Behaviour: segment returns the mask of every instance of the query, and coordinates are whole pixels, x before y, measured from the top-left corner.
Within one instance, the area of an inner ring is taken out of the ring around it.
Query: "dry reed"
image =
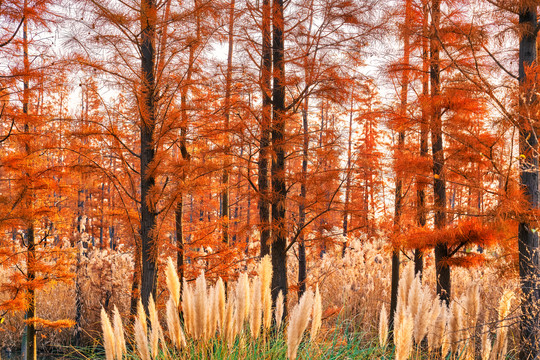
[[[276,300],[275,318],[276,324],[276,329],[280,329],[282,321],[284,310],[284,297],[282,292],[281,289]]]
[[[167,324],[169,332],[169,336],[171,339],[174,346],[178,349],[186,346],[186,341],[184,333],[182,329],[177,308],[172,297],[170,297],[167,303],[166,308],[166,316]]]
[[[507,320],[508,314],[509,316],[512,300],[514,299],[515,295],[513,291],[507,289],[504,292],[500,300],[500,303],[498,311],[498,322],[499,324],[496,333],[496,338],[491,351],[490,359],[495,360],[504,359],[507,351],[508,333],[508,325],[509,321]]]
[[[314,341],[322,323],[322,300],[320,295],[319,286],[317,282],[313,303],[312,318],[312,323],[311,327],[310,336],[311,341]]]
[[[250,328],[252,338],[257,338],[260,332],[262,317],[261,286],[262,288],[261,279],[258,277],[253,280],[252,287],[251,305],[250,318]]]
[[[167,260],[166,275],[166,282],[169,293],[174,302],[175,306],[178,308],[180,301],[180,282],[172,259],[169,256]]]
[[[104,345],[105,352],[107,360],[114,360],[116,356],[115,345],[114,332],[110,322],[107,314],[104,308],[102,308],[101,313],[101,322],[103,331]]]
[[[157,355],[158,351],[158,345],[161,335],[161,328],[158,317],[157,311],[154,300],[152,295],[150,295],[148,309],[150,320],[151,329],[150,336],[150,344],[151,354],[154,359]]]
[[[113,328],[115,344],[115,353],[116,359],[121,360],[123,355],[126,351],[125,339],[124,334],[124,330],[119,310],[115,304],[113,314]]]
[[[379,318],[379,345],[383,348],[385,348],[387,343],[388,337],[388,317],[385,305],[384,304],[381,306],[381,310]]]
[[[413,327],[414,325],[413,320],[409,311],[405,310],[402,315],[400,322],[398,322],[394,332],[394,336],[396,348],[396,360],[404,360],[408,359],[412,349],[413,341]]]
[[[146,333],[141,317],[137,317],[135,321],[134,328],[136,348],[141,360],[150,360],[151,358],[150,354],[149,349],[148,339]]]
[[[223,333],[225,326],[226,304],[226,296],[225,289],[223,281],[220,276],[216,284],[217,307],[218,308],[217,313],[218,323],[220,328],[220,332]]]
[[[263,326],[265,330],[271,326],[272,316],[272,308],[271,287],[272,273],[273,275],[271,260],[269,255],[265,255],[261,260],[259,267],[259,275],[261,279],[261,300],[263,312]]]
[[[294,306],[291,312],[289,324],[287,330],[287,359],[296,359],[298,347],[302,339],[302,336],[309,322],[312,310],[314,293],[310,290],[307,290],[300,299],[299,303]]]

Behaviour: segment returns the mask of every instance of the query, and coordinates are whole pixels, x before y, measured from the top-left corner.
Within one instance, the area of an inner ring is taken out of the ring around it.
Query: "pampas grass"
[[[431,352],[435,351],[442,346],[442,339],[445,333],[446,328],[447,314],[448,310],[445,304],[438,301],[434,303],[432,312],[431,316],[434,317],[436,312],[438,314],[435,321],[430,324],[428,332],[428,350]]]
[[[115,304],[113,314],[113,329],[115,344],[115,353],[116,359],[121,360],[123,355],[126,351],[123,323],[119,311]]]
[[[498,318],[499,326],[496,332],[496,338],[491,351],[490,359],[495,360],[504,359],[507,351],[508,333],[508,322],[507,318],[510,312],[511,304],[515,296],[514,291],[506,289],[504,292],[500,300],[498,312]]]
[[[482,329],[481,346],[481,360],[489,360],[491,353],[492,347],[491,343],[489,327],[485,324]]]
[[[158,316],[154,301],[152,295],[150,295],[148,309],[150,320],[151,327],[150,338],[150,344],[151,354],[154,359],[157,355],[158,349],[158,345],[161,333],[161,327],[159,323]]]
[[[307,290],[301,298],[298,304],[292,309],[288,328],[287,329],[287,359],[296,359],[298,347],[302,339],[302,336],[308,324],[312,311],[314,293],[310,290]]]
[[[180,283],[176,269],[172,260],[169,256],[167,260],[166,275],[166,282],[167,286],[170,296],[174,302],[174,305],[178,308],[180,301]]]
[[[217,315],[220,332],[223,334],[226,323],[225,324],[226,308],[226,294],[223,280],[222,280],[220,276],[216,284],[217,307]]]
[[[313,302],[312,319],[312,323],[311,327],[310,336],[311,341],[314,341],[322,323],[322,300],[320,294],[318,283],[317,283]]]
[[[414,324],[410,312],[406,311],[402,314],[401,320],[398,322],[394,332],[394,336],[396,348],[396,360],[404,360],[408,359],[412,349],[413,341],[413,328]]]
[[[145,335],[146,336],[148,332],[147,330],[147,326],[146,313],[143,306],[142,301],[140,298],[137,305],[137,318],[140,320],[143,331]]]
[[[185,335],[182,329],[177,308],[172,297],[170,297],[167,303],[166,308],[166,316],[169,335],[174,346],[178,349],[180,349],[186,346],[186,342]]]
[[[379,345],[383,348],[385,348],[388,340],[388,317],[385,305],[383,304],[381,308],[379,319]]]
[[[259,266],[259,274],[261,281],[261,300],[263,312],[263,320],[262,320],[264,329],[267,330],[271,326],[272,316],[272,308],[271,287],[271,283],[273,271],[272,268],[271,260],[269,255],[265,255],[262,259]]]
[[[259,336],[262,318],[261,285],[261,279],[258,277],[253,280],[252,287],[251,308],[249,320],[250,320],[250,326],[251,336],[256,339]]]
[[[150,301],[147,315],[143,310],[142,304],[138,304],[138,316],[135,322],[133,342],[141,359],[160,358],[164,359],[197,357],[199,353],[206,357],[221,357],[248,358],[263,355],[267,358],[317,358],[326,356],[321,350],[329,340],[320,336],[323,313],[321,294],[330,305],[324,316],[328,316],[337,296],[346,306],[354,300],[352,293],[362,296],[362,304],[377,304],[381,316],[367,316],[373,312],[372,308],[356,310],[365,328],[373,328],[374,318],[379,321],[379,347],[373,347],[367,354],[348,358],[387,358],[394,353],[397,359],[410,358],[414,344],[419,345],[427,333],[430,355],[425,354],[422,347],[417,348],[417,357],[432,356],[438,358],[451,352],[450,358],[469,358],[473,354],[474,336],[480,310],[480,289],[471,285],[458,270],[459,276],[449,310],[435,295],[429,266],[423,283],[415,276],[411,264],[404,267],[400,284],[395,333],[396,348],[388,346],[387,309],[380,306],[388,301],[386,290],[374,278],[386,275],[379,268],[387,260],[377,254],[374,246],[368,244],[359,261],[348,254],[341,260],[336,258],[335,263],[356,262],[357,266],[354,270],[359,276],[352,278],[338,278],[343,285],[340,291],[330,294],[328,284],[335,280],[334,276],[321,278],[325,281],[310,290],[297,302],[294,290],[289,294],[291,303],[296,303],[288,319],[282,319],[285,308],[284,296],[280,292],[273,312],[271,306],[271,263],[269,257],[263,258],[259,264],[249,264],[245,273],[239,275],[236,281],[229,280],[227,290],[221,278],[207,278],[203,272],[191,283],[184,281],[181,292],[173,262],[168,258],[165,269],[168,298]],[[483,360],[500,358],[499,353],[506,353],[508,335],[498,329],[493,351],[489,352],[490,343],[488,334],[482,338]],[[125,348],[119,353],[120,336],[121,320],[114,310],[113,334],[115,341],[112,359],[122,358]],[[351,345],[352,336],[330,330],[323,333],[332,335],[338,348]],[[163,314],[162,319],[166,326],[166,339],[157,314]],[[508,314],[510,304],[503,306],[501,301],[500,314]],[[301,341],[309,339],[311,343],[299,351]],[[276,331],[268,332],[274,314]],[[356,345],[360,351],[366,345],[366,341]],[[318,282],[313,278],[307,282],[314,285]],[[343,317],[348,315],[347,308],[342,311]],[[333,269],[341,271],[336,264],[332,263]],[[310,335],[304,334],[311,324]],[[180,317],[179,308],[183,313],[183,322]],[[106,325],[102,325],[105,336]],[[319,337],[323,341],[314,343]],[[250,276],[258,271],[258,276]],[[283,337],[283,328],[287,331]]]
[[[275,318],[276,324],[276,328],[279,329],[281,325],[284,311],[284,297],[282,292],[281,289],[276,300]]]
[[[142,360],[151,360],[149,349],[148,339],[146,333],[141,317],[137,317],[135,321],[134,328],[135,341],[136,345],[137,351],[141,359]]]
[[[114,360],[116,357],[114,333],[110,322],[107,314],[104,308],[102,308],[101,313],[101,322],[103,331],[104,345],[106,357],[107,360]]]

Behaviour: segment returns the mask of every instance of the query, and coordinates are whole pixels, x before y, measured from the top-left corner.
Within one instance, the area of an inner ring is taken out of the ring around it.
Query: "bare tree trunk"
[[[519,21],[521,32],[519,50],[519,79],[521,96],[520,97],[519,139],[520,154],[525,157],[520,161],[520,183],[528,202],[528,214],[538,208],[538,139],[535,129],[532,125],[531,116],[536,113],[529,108],[536,103],[536,91],[531,84],[527,84],[527,75],[525,69],[536,61],[537,19],[537,4],[521,0],[519,16]],[[540,358],[539,347],[540,314],[538,307],[540,302],[539,278],[540,274],[538,252],[538,234],[534,229],[532,221],[525,217],[519,224],[518,232],[519,254],[519,269],[522,295],[521,312],[521,347],[519,355],[519,360],[536,359]]]
[[[298,225],[301,232],[299,237],[298,260],[299,269],[298,274],[299,293],[298,296],[300,298],[306,289],[307,266],[306,261],[305,234],[304,230],[306,214],[305,210],[307,191],[306,187],[307,179],[308,147],[309,149],[308,116],[308,107],[309,97],[304,98],[304,106],[302,115],[303,123],[303,151],[301,177],[301,186],[299,210],[299,221]]]
[[[133,317],[133,320],[137,312],[137,304],[140,298],[140,293],[142,269],[141,243],[140,238],[135,240],[134,266],[134,272],[133,276],[131,293],[130,306],[130,313]],[[113,244],[112,239],[111,240],[111,244]]]
[[[229,245],[229,226],[230,222],[229,197],[229,180],[230,154],[229,133],[228,135],[230,118],[231,94],[232,72],[232,62],[234,42],[234,36],[235,0],[231,0],[229,11],[229,23],[228,46],[228,52],[225,91],[225,144],[224,148],[225,156],[225,161],[222,176],[222,191],[221,195],[222,201],[222,212],[221,216],[222,220],[222,242]]]
[[[262,60],[261,83],[263,99],[260,138],[260,145],[258,163],[258,181],[259,201],[258,199],[260,242],[260,255],[262,257],[270,253],[270,247],[269,243],[270,237],[270,211],[268,173],[268,149],[270,142],[271,108],[272,104],[271,93],[272,57],[271,44],[271,9],[270,0],[263,0],[262,27],[263,38],[262,51]]]
[[[353,105],[354,103],[352,93],[351,96],[351,106],[349,116],[348,142],[347,161],[346,185],[345,190],[345,199],[343,219],[343,231],[342,233],[345,238],[345,242],[342,249],[342,257],[344,257],[347,246],[348,240],[347,238],[348,234],[348,224],[350,199],[350,195],[352,163],[352,135],[353,113]]]
[[[26,355],[28,360],[37,360],[37,346],[36,329],[35,324],[32,320],[36,318],[36,303],[35,290],[29,287],[26,294],[27,300],[27,308],[25,316],[28,322],[26,326]],[[23,22],[23,65],[24,69],[23,88],[23,103],[22,103],[24,118],[24,130],[25,134],[29,134],[30,130],[29,121],[29,100],[30,96],[29,83],[30,64],[28,50],[28,34],[27,17],[25,16]],[[26,248],[27,266],[27,281],[32,282],[36,277],[35,265],[36,260],[35,237],[34,221],[33,214],[30,214],[29,218],[26,222],[27,250]],[[33,207],[32,180],[30,174],[26,173],[25,186],[30,189],[26,206],[29,213],[33,211]],[[25,155],[29,158],[32,152],[29,140],[25,140]],[[27,10],[27,0],[24,0],[23,11],[26,16]]]
[[[405,22],[403,28],[404,47],[403,66],[401,89],[400,119],[398,125],[398,136],[397,153],[395,157],[396,163],[403,152],[405,144],[405,130],[404,125],[407,114],[409,74],[410,41],[409,28],[411,9],[411,0],[407,0],[405,8]],[[392,256],[391,301],[389,323],[390,333],[393,339],[394,321],[395,314],[397,307],[399,280],[400,256],[401,249],[394,246]],[[396,180],[395,201],[394,226],[394,232],[401,233],[401,220],[403,204],[403,196],[402,192],[403,182],[403,174],[398,165],[395,171]]]
[[[434,192],[434,203],[435,213],[434,224],[436,229],[443,229],[446,225],[446,189],[444,165],[444,150],[442,132],[442,111],[437,99],[440,95],[440,67],[439,58],[440,46],[438,37],[440,20],[440,0],[432,0],[432,26],[430,42],[431,52],[430,70],[431,88],[431,103],[432,107],[431,122],[431,133],[433,160]],[[450,300],[451,292],[451,285],[450,268],[446,262],[449,254],[447,244],[439,244],[435,246],[435,256],[437,287],[437,293],[441,299],[448,304]]]
[[[189,44],[189,53],[188,64],[185,83],[181,90],[180,105],[181,114],[180,125],[180,150],[183,162],[181,177],[181,185],[182,189],[178,195],[177,205],[175,211],[175,226],[177,246],[177,272],[182,287],[184,276],[184,272],[185,240],[183,219],[184,209],[184,187],[187,175],[187,169],[191,157],[187,149],[187,139],[186,141],[188,122],[188,111],[187,98],[191,83],[195,57],[195,51],[199,43],[200,30],[199,21],[198,2],[195,0],[194,11],[197,18],[196,37],[195,41]]]
[[[422,92],[424,103],[429,97],[429,50],[428,39],[429,35],[428,20],[428,0],[423,0],[423,20],[422,29],[423,33],[422,44]],[[419,174],[417,177],[417,224],[421,227],[426,226],[426,215],[425,190],[427,183],[425,176],[428,174]],[[426,105],[421,105],[420,143],[420,155],[421,159],[426,159],[428,155],[428,134],[429,130],[428,121],[428,113]],[[418,274],[422,279],[423,271],[423,252],[417,248],[414,252],[415,274]]]
[[[158,260],[158,254],[159,250],[155,230],[157,214],[154,201],[150,195],[150,193],[155,185],[155,175],[150,168],[155,156],[154,140],[155,122],[155,76],[154,51],[156,20],[156,5],[155,0],[141,0],[141,41],[140,45],[141,61],[141,87],[142,91],[140,104],[141,130],[140,172],[141,186],[141,222],[140,226],[142,267],[141,284],[141,293],[143,305],[147,309],[150,296],[156,299]]]
[[[286,213],[286,200],[287,192],[285,180],[285,78],[284,55],[284,17],[283,0],[274,0],[273,7],[273,75],[273,106],[272,139],[273,152],[271,173],[272,183],[272,263],[273,270],[272,285],[272,297],[274,305],[281,290],[286,304],[287,298],[287,265],[286,248],[287,244]],[[284,319],[286,311],[283,312]]]

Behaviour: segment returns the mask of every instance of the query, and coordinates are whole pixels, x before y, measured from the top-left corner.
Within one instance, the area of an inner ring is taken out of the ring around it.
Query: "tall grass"
[[[179,280],[172,261],[168,260],[166,272],[166,282],[169,294],[166,313],[167,332],[163,332],[154,300],[150,297],[148,308],[149,328],[147,326],[147,317],[140,302],[134,328],[135,347],[139,358],[145,360],[162,358],[169,359],[190,355],[193,350],[187,346],[188,342],[199,346],[212,357],[216,350],[220,355],[225,355],[223,344],[235,352],[239,350],[237,344],[252,343],[257,344],[260,336],[262,340],[261,349],[268,343],[276,342],[269,330],[270,324],[268,320],[263,323],[263,310],[267,320],[271,319],[270,292],[271,266],[268,255],[261,262],[258,275],[250,280],[246,273],[242,273],[236,282],[228,284],[226,295],[221,278],[213,285],[208,285],[203,272],[199,276],[193,286],[184,282],[182,293],[182,301],[179,300]],[[312,317],[311,339],[315,338],[321,324],[321,297],[317,286],[315,293],[309,289],[293,309],[287,327],[286,346],[288,359],[295,359],[305,331]],[[107,360],[121,359],[125,347],[123,328],[115,322],[114,330],[104,309],[102,310],[102,323],[105,351]],[[182,310],[183,321],[180,321],[180,310]],[[276,311],[281,312],[283,308],[278,306]]]
[[[285,358],[288,352],[287,339],[291,318],[279,325],[285,306],[291,313],[298,300],[295,290],[290,291],[286,305],[281,296],[276,309],[272,309],[270,297],[271,263],[267,258],[260,263],[248,262],[245,274],[225,285],[222,279],[203,278],[181,285],[189,291],[180,291],[181,283],[171,276],[176,270],[172,261],[164,261],[164,278],[155,301],[157,322],[161,328],[152,333],[151,321],[140,307],[140,334],[146,336],[150,358],[152,354],[152,342],[157,339],[156,357],[163,358],[177,354],[196,354],[201,357],[219,353],[224,359],[247,355],[251,358],[263,357],[269,353]],[[496,359],[515,351],[515,319],[519,314],[519,295],[513,291],[518,283],[506,259],[488,254],[489,264],[475,269],[453,269],[452,304],[448,307],[435,303],[435,278],[432,254],[426,255],[426,270],[421,284],[403,267],[403,289],[400,293],[413,322],[411,358],[436,358],[442,349],[450,357],[470,358],[474,348],[476,358]],[[394,345],[379,346],[373,342],[378,338],[379,314],[389,309],[390,259],[383,240],[370,242],[360,239],[352,239],[343,258],[338,247],[335,252],[330,246],[322,258],[308,252],[308,284],[315,293],[319,285],[320,311],[314,295],[311,318],[302,335],[297,352],[298,357],[329,358],[370,353],[394,359],[396,352]],[[117,251],[92,250],[81,253],[81,263],[77,271],[81,292],[83,343],[92,347],[99,342],[103,344],[101,314],[102,305],[109,316],[115,339],[119,338],[114,306],[118,305],[118,317],[128,315],[133,265],[131,255]],[[73,285],[57,284],[38,292],[38,315],[48,319],[75,318],[75,293]],[[0,348],[14,352],[19,348],[24,321],[21,313],[8,313],[0,327]],[[68,346],[73,338],[74,329],[65,329],[61,333],[41,327],[39,342],[41,346]],[[140,358],[131,326],[123,342],[128,352],[123,358]],[[296,262],[290,261],[289,278],[296,278]],[[321,325],[317,325],[315,312],[321,312]],[[0,268],[0,277],[5,276],[11,269]],[[505,306],[499,306],[501,298],[508,299]],[[388,338],[382,327],[380,339]],[[281,331],[270,330],[273,322]],[[333,323],[337,313],[341,321],[337,324]],[[344,350],[331,350],[331,344]]]

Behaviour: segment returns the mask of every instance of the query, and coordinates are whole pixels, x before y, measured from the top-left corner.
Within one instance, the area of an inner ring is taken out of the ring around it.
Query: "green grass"
[[[207,342],[202,342],[190,340],[185,348],[180,351],[170,347],[165,350],[161,349],[157,359],[163,360],[172,359],[186,359],[203,360],[214,359],[219,360],[266,359],[286,359],[287,351],[286,338],[282,331],[278,336],[270,336],[253,339],[246,333],[236,339],[232,344],[228,344],[219,337],[214,338]],[[393,359],[393,349],[382,349],[372,340],[372,336],[352,329],[347,323],[338,321],[335,328],[330,332],[320,334],[319,338],[314,342],[309,341],[309,336],[305,336],[298,350],[298,359]],[[105,353],[102,346],[72,348],[67,349],[64,359],[105,359]],[[133,343],[123,359],[140,359]]]

